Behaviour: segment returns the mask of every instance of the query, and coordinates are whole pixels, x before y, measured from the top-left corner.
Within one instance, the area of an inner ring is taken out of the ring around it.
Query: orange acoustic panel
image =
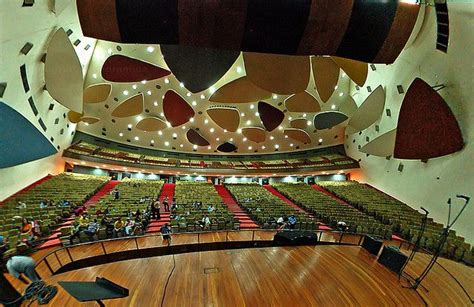
[[[79,123],[81,120],[81,116],[82,118],[83,114],[72,111],[69,111],[67,115],[68,119],[71,123]]]
[[[186,134],[186,136],[189,142],[194,145],[201,146],[206,146],[210,145],[210,143],[194,129],[189,129]]]
[[[271,132],[281,124],[284,118],[284,114],[282,111],[275,107],[270,104],[260,101],[258,104],[258,112],[263,124],[267,131]]]
[[[304,118],[297,118],[299,119],[295,119],[290,122],[290,126],[293,128],[302,129],[306,129],[308,126],[308,119]]]
[[[364,153],[369,154],[376,156],[385,157],[393,155],[395,146],[395,142],[397,131],[397,129],[392,129],[394,130],[389,131],[374,139],[370,142],[363,146],[360,151]]]
[[[243,53],[243,57],[247,76],[255,85],[270,92],[285,95],[297,93],[304,91],[307,87],[310,75],[310,60],[308,56],[295,56],[255,53]]]
[[[354,81],[357,85],[362,86],[364,85],[367,79],[368,73],[368,64],[364,62],[338,57],[331,57],[338,66],[348,75],[350,79]]]
[[[312,57],[311,63],[312,63],[313,76],[318,93],[320,97],[323,102],[327,102],[332,95],[338,82],[339,78],[340,69],[338,65],[333,61],[331,57],[326,57],[318,56],[316,57]]]
[[[111,114],[112,116],[122,118],[137,115],[143,112],[144,98],[142,93],[136,95],[131,97],[124,101],[113,110]]]
[[[289,112],[320,112],[321,108],[318,101],[310,94],[305,91],[291,96],[285,100],[285,106]]]
[[[289,128],[284,130],[284,135],[285,135],[292,139],[304,144],[309,144],[311,143],[311,139],[307,132],[303,130],[299,129],[298,129]]]
[[[236,108],[226,107],[212,107],[207,109],[207,113],[212,120],[219,126],[223,129],[226,129],[227,131],[234,132],[238,129],[240,122],[240,116],[239,112]]]
[[[194,117],[195,113],[192,107],[178,94],[172,90],[168,90],[165,95],[163,102],[163,111],[168,122],[174,127],[187,123],[190,119],[190,118]]]
[[[83,98],[83,102],[86,103],[99,103],[104,101],[107,100],[110,95],[112,91],[112,85],[108,83],[99,83],[101,84],[96,84],[88,86],[84,91]]]
[[[265,141],[266,137],[266,130],[262,128],[258,127],[252,127],[248,128],[243,128],[242,130],[242,134],[250,140],[256,143],[261,143]]]
[[[162,130],[166,128],[167,127],[166,122],[159,118],[155,117],[149,117],[143,119],[139,122],[137,123],[136,128],[139,130],[147,132],[152,132]]]
[[[242,103],[255,102],[259,100],[264,100],[270,98],[272,95],[272,93],[261,88],[252,83],[249,78],[245,76],[234,80],[224,85],[217,90],[209,99],[209,100],[213,102],[228,103]]]
[[[363,130],[367,128],[376,122],[381,116],[383,112],[385,104],[385,93],[383,88],[380,84],[366,99],[351,118],[348,124],[346,132],[349,134],[355,133]]]
[[[399,115],[394,153],[394,158],[407,159],[419,159],[424,160],[454,153],[462,149],[464,145],[462,134],[458,123],[453,113],[443,98],[424,81],[417,77],[410,86],[403,100]]]
[[[95,117],[91,116],[84,116],[79,119],[83,122],[84,122],[88,124],[94,124],[98,122],[99,120],[100,122],[100,118]]]

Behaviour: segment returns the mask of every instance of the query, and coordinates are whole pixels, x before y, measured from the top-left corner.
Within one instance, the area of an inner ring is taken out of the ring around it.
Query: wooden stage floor
[[[122,299],[105,301],[107,306],[160,306],[163,299],[164,306],[424,306],[423,301],[415,291],[402,288],[406,281],[399,282],[397,275],[379,264],[374,256],[357,246],[318,245],[320,246],[276,247],[200,252],[139,259],[118,262],[81,269],[46,278],[48,283],[57,285],[57,281],[92,281],[98,276],[105,277],[129,289],[130,297]],[[471,306],[470,301],[450,276],[440,266],[435,266],[423,284],[431,291],[418,290],[430,306]],[[98,306],[94,303],[84,304],[78,302],[66,293],[58,286],[59,291],[56,297],[50,302],[50,306]],[[468,284],[468,292],[473,290],[473,269],[458,263],[446,262],[446,266],[460,274]],[[420,255],[408,266],[408,271],[412,273],[420,271],[429,259],[426,255]],[[164,286],[171,272],[171,276],[165,293]],[[177,265],[172,273],[174,260]]]

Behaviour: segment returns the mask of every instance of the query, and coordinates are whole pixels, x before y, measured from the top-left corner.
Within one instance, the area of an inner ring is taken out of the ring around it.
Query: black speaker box
[[[378,262],[398,274],[399,274],[403,266],[407,260],[408,258],[405,254],[401,253],[397,247],[389,246],[385,246],[378,260]]]
[[[278,245],[296,245],[313,244],[317,244],[318,240],[317,234],[312,232],[306,231],[284,231],[277,233],[274,237],[274,242]]]
[[[362,245],[362,247],[372,254],[377,256],[383,244],[383,242],[382,240],[371,237],[372,236],[365,235],[364,238]]]

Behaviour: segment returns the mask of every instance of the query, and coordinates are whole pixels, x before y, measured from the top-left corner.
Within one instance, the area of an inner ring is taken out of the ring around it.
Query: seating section
[[[244,183],[242,184],[225,184],[226,187],[241,206],[247,211],[251,218],[264,228],[277,228],[278,226],[276,222],[281,217],[287,217],[291,215],[295,215],[297,219],[297,224],[295,228],[313,230],[318,228],[317,221],[309,217],[304,213],[297,210],[279,198],[268,191],[263,187],[256,183]]]
[[[352,207],[338,202],[332,198],[306,184],[302,183],[293,184],[289,183],[282,183],[273,185],[279,192],[307,211],[310,212],[334,229],[336,229],[338,221],[344,221],[349,228],[349,232],[360,233],[365,233],[378,235],[389,239],[392,234],[391,230],[380,222]]]
[[[181,181],[176,184],[175,191],[175,197],[178,207],[175,214],[171,214],[171,224],[173,232],[198,231],[203,230],[198,224],[207,213],[211,223],[208,230],[239,229],[239,225],[238,221],[223,202],[222,199],[211,183],[203,182],[193,182]],[[201,202],[203,206],[199,207],[192,205],[196,202]],[[208,211],[208,206],[214,206],[215,210],[211,212]]]
[[[317,182],[317,184],[349,203],[353,206],[369,215],[373,216],[383,223],[390,225],[393,231],[400,234],[403,238],[412,242],[416,240],[422,219],[422,214],[416,210],[384,193],[370,186],[353,181],[336,182],[328,181],[326,182]],[[472,250],[470,245],[464,241],[464,238],[456,235],[455,231],[451,230],[449,234],[447,244],[445,244],[443,252],[445,256],[458,260],[464,260],[472,263]],[[434,250],[440,234],[444,226],[436,222],[429,218],[423,237],[421,240],[421,245],[429,250]]]
[[[109,177],[85,175],[69,173],[63,173],[39,184],[25,192],[8,199],[0,208],[0,235],[9,238],[10,247],[15,246],[18,240],[22,240],[19,229],[21,225],[23,216],[39,225],[39,231],[42,236],[48,235],[55,226],[61,222],[64,217],[70,216],[71,212],[71,208],[75,205],[81,205],[101,188],[109,179]],[[69,202],[69,205],[60,206],[65,200]],[[43,205],[40,209],[40,203],[46,200],[47,205]],[[20,202],[25,205],[19,205]]]

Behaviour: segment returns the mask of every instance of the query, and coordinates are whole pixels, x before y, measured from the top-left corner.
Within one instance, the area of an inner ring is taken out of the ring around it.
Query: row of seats
[[[253,220],[255,221],[264,228],[275,228],[279,226],[275,222],[281,217],[287,217],[293,214],[297,219],[297,226],[294,228],[303,229],[317,229],[317,225],[316,220],[310,218],[304,213],[299,211],[268,191],[263,187],[256,183],[244,183],[240,184],[226,184],[225,187],[229,190],[240,206],[244,208]]]
[[[407,205],[370,186],[353,181],[347,181],[337,182],[329,181],[325,182],[321,181],[317,184],[351,204],[351,205],[386,224],[390,225],[393,231],[400,234],[405,239],[413,242],[417,239],[423,215],[421,213]],[[457,260],[463,260],[472,263],[473,255],[473,250],[469,244],[465,242],[464,238],[456,235],[455,231],[451,230],[448,237],[447,244],[444,245],[443,254],[448,257]],[[427,223],[425,231],[420,243],[422,247],[433,251],[436,247],[439,236],[443,230],[443,225],[434,221],[430,218]]]
[[[375,234],[389,239],[392,234],[391,230],[380,222],[354,208],[338,202],[332,198],[306,184],[302,183],[291,184],[291,183],[273,184],[277,190],[298,205],[314,215],[332,228],[336,229],[339,221],[345,222],[349,228],[350,232]]]

